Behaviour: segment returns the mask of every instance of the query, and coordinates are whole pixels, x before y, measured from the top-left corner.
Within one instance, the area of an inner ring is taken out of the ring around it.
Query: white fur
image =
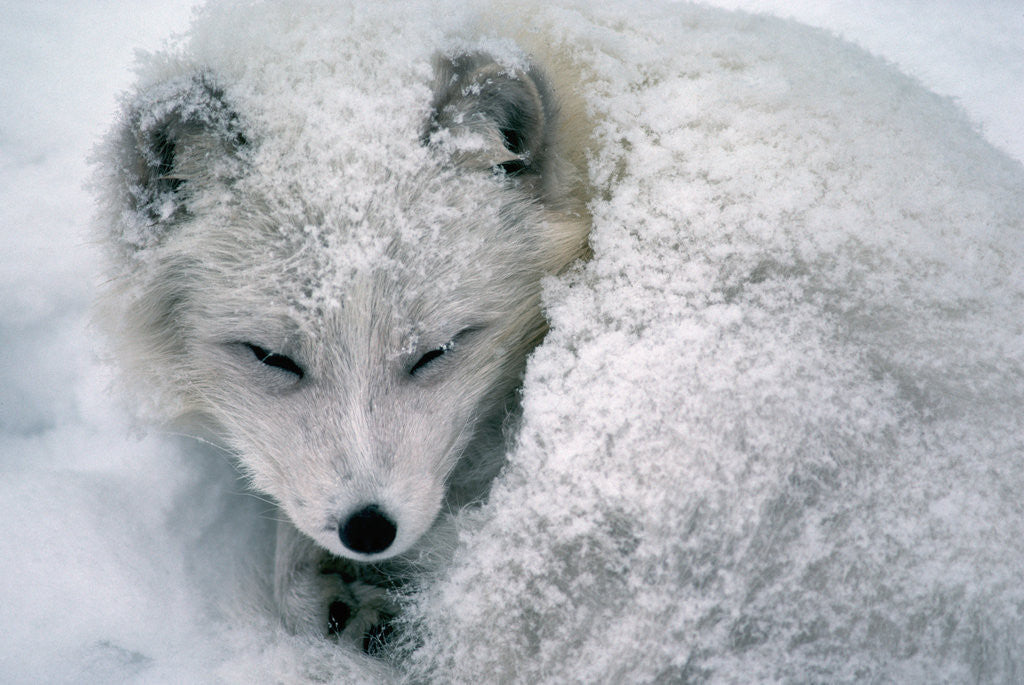
[[[107,240],[113,258],[107,311],[129,376],[154,389],[162,414],[196,414],[229,445],[295,524],[280,527],[276,590],[279,610],[292,630],[321,634],[332,601],[354,608],[341,637],[358,642],[399,608],[393,588],[458,536],[458,554],[443,576],[401,599],[411,656],[401,661],[407,680],[418,682],[807,682],[1018,682],[1021,671],[1022,461],[1021,167],[984,145],[955,109],[870,57],[826,35],[782,22],[675,3],[505,5],[498,19],[472,22],[446,4],[311,2],[218,7],[203,14],[180,53],[149,59],[108,151]],[[505,411],[515,410],[519,363],[545,326],[536,305],[537,276],[558,271],[579,253],[587,225],[573,177],[587,153],[595,258],[544,286],[551,332],[531,360],[516,448],[486,507],[447,518],[443,512],[481,495],[499,460]],[[365,493],[402,518],[393,553],[430,526],[404,553],[373,563],[340,559],[331,525]],[[546,142],[539,175],[495,177],[492,164],[514,169],[528,160],[482,112],[481,92],[529,103],[557,102],[562,116],[519,122]],[[243,341],[289,355],[308,371],[303,384],[255,361]],[[455,353],[429,375],[407,375],[418,354],[454,342]],[[173,165],[158,152],[161,130],[179,142]],[[593,150],[587,152],[588,128],[573,91],[580,90],[593,126]]]
[[[197,422],[230,448],[255,487],[275,499],[287,520],[280,525],[274,591],[284,620],[292,630],[324,633],[330,604],[340,600],[353,610],[342,637],[357,642],[397,609],[387,590],[404,579],[397,570],[427,552],[417,546],[443,513],[481,499],[503,460],[505,427],[517,416],[517,394],[527,356],[547,330],[540,308],[540,281],[585,254],[587,225],[573,162],[582,154],[539,65],[508,43],[499,57],[469,49],[416,43],[391,64],[364,65],[338,50],[330,77],[267,94],[271,71],[289,68],[273,58],[239,65],[196,40],[189,53],[160,61],[126,100],[125,113],[107,148],[111,281],[102,306],[127,375],[155,396],[156,412],[166,419]],[[396,524],[396,539],[382,552],[364,553],[345,546],[338,534],[350,515],[372,503]],[[503,109],[536,113],[512,139],[502,132]],[[285,356],[302,367],[303,375],[260,362],[253,348]],[[374,79],[401,68],[410,90],[390,95]],[[423,354],[445,349],[443,356],[414,374],[409,371]],[[341,135],[316,124],[328,120],[353,122]],[[303,79],[305,65],[298,59],[289,74]],[[361,565],[404,556],[389,567]],[[245,54],[260,53],[259,36]],[[347,101],[329,97],[344,89]]]

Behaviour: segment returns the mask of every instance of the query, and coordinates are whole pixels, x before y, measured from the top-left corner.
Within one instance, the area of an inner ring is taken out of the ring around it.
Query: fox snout
[[[397,532],[397,525],[378,504],[369,504],[357,510],[339,524],[339,537],[343,545],[348,549],[354,552],[368,555],[381,553],[387,550],[395,539]]]

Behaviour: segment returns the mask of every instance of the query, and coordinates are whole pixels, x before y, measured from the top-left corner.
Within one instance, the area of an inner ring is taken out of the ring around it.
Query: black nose
[[[382,552],[390,546],[396,536],[396,525],[375,505],[369,505],[355,513],[339,527],[339,536],[343,544],[353,551],[365,554],[372,554]]]

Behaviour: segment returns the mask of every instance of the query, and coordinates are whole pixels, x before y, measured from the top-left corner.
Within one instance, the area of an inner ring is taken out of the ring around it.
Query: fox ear
[[[199,74],[169,81],[140,93],[128,107],[118,142],[118,170],[127,207],[149,225],[169,225],[187,218],[189,202],[200,186],[222,180],[232,172],[232,163],[237,161],[237,151],[247,144],[236,114],[225,102],[223,90],[214,85],[208,74]]]
[[[442,56],[436,61],[437,84],[431,117],[425,138],[429,144],[443,147],[457,164],[493,169],[511,176],[541,175],[545,171],[555,111],[546,84],[536,69],[505,66],[484,54],[464,54],[454,57]]]

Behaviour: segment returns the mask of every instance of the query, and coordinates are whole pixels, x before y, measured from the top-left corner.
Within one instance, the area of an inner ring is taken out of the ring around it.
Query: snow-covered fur
[[[565,149],[579,150],[580,121],[567,126],[541,67],[520,49],[504,44],[494,53],[436,42],[430,52],[399,51],[398,64],[354,64],[351,55],[325,47],[329,76],[309,80],[305,64],[291,68],[253,43],[243,66],[205,55],[169,59],[130,96],[110,146],[114,216],[110,236],[114,258],[107,304],[128,373],[155,389],[163,412],[204,425],[235,453],[255,488],[272,497],[281,509],[274,587],[283,618],[293,630],[339,633],[360,642],[394,610],[385,592],[399,580],[394,570],[429,552],[416,547],[442,514],[481,500],[502,462],[527,356],[547,331],[540,307],[540,282],[585,254],[587,227],[578,175]]]
[[[288,519],[278,542],[277,602],[292,628],[319,636],[332,625],[358,643],[400,605],[402,619],[384,649],[399,678],[414,682],[1021,682],[1024,669],[1024,205],[1024,168],[984,142],[955,106],[835,37],[790,23],[671,2],[217,2],[202,12],[180,48],[149,58],[106,155],[106,235],[112,266],[105,318],[117,331],[128,374],[155,389],[162,412],[201,415]],[[253,629],[249,619],[228,662],[242,674],[287,664],[280,678],[372,682],[362,655],[326,642]],[[503,424],[520,413],[515,438],[482,506],[458,506],[481,496],[500,459]],[[381,591],[436,555],[448,561],[395,593]]]

